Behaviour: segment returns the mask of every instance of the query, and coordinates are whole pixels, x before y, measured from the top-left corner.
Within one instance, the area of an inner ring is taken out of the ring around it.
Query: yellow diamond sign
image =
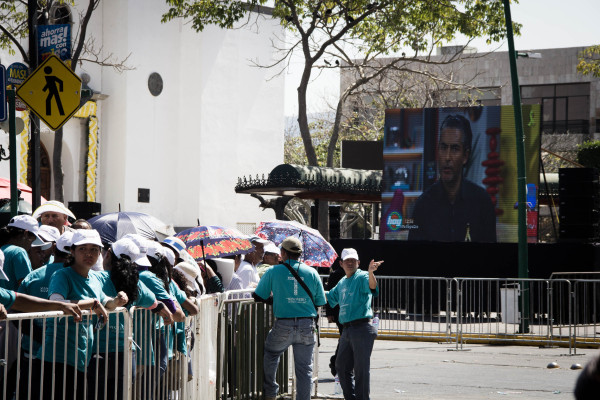
[[[45,124],[55,131],[57,130],[73,116],[79,108],[80,103],[81,79],[55,55],[51,55],[23,82],[17,91],[17,94]]]

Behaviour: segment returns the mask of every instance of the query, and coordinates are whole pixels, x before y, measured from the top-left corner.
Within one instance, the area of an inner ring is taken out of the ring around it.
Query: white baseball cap
[[[75,231],[73,235],[72,240],[71,246],[77,246],[86,244],[90,244],[97,245],[103,247],[101,239],[99,234],[97,230],[93,229],[89,230],[80,230]]]
[[[163,246],[163,248],[164,254],[170,264],[170,265],[174,265],[176,260],[175,254],[174,253],[170,248]]]
[[[200,275],[200,270],[198,266],[188,262],[181,262],[175,266],[175,269],[179,270],[185,273],[191,277],[193,281],[193,279]]]
[[[358,254],[356,250],[352,248],[345,248],[347,249],[343,249],[341,254],[341,258],[343,261],[347,259],[354,259],[359,260]]]
[[[264,245],[271,243],[270,241],[258,236],[259,235],[253,235],[248,238],[251,242],[252,243],[260,243]]]
[[[150,240],[146,241],[147,247],[147,256],[152,257],[156,259],[160,256],[164,257],[165,255],[164,251],[165,247],[163,246],[158,242]]]
[[[47,242],[56,242],[61,235],[59,231],[56,227],[48,225],[43,225],[39,227],[39,229],[38,236],[43,240]]]
[[[264,246],[264,252],[267,253],[273,253],[279,255],[280,255],[280,248],[273,243],[271,242],[268,243],[268,244]]]
[[[131,239],[127,238],[122,238],[112,243],[111,248],[113,252],[117,258],[121,259],[123,255],[127,256],[133,262],[140,258],[140,251],[138,247]]]
[[[164,239],[161,243],[169,248],[173,250],[174,254],[175,253],[182,258],[184,258],[183,253],[186,249],[186,244],[180,239],[176,237],[172,236]]]
[[[57,239],[56,244],[56,248],[60,251],[65,253],[69,253],[70,251],[70,246],[71,246],[74,233],[73,231],[65,230],[65,232]]]
[[[43,213],[48,212],[55,212],[60,213],[72,218],[72,219],[76,219],[75,215],[61,202],[55,200],[51,200],[46,202],[38,207],[34,212],[32,216],[35,219],[39,218]]]
[[[4,254],[2,250],[0,250],[0,280],[6,280],[8,281],[9,279],[5,272],[3,271],[3,267],[5,259],[5,258]]]
[[[42,240],[41,240],[38,234],[39,230],[38,222],[32,217],[28,215],[18,215],[11,218],[7,226],[16,228],[24,230],[30,232],[34,234],[36,238],[32,243],[32,246],[42,246],[46,243]]]
[[[148,247],[148,240],[139,235],[135,234],[128,234],[123,237],[131,240],[138,248],[140,254],[137,259],[132,259],[133,262],[138,265],[144,267],[151,267],[152,265],[147,257]]]

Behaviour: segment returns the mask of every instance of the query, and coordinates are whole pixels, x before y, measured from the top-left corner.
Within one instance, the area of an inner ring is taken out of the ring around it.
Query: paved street
[[[390,341],[376,340],[372,357],[371,382],[371,400],[405,399],[573,399],[573,387],[580,370],[570,370],[571,365],[577,363],[584,365],[599,350],[579,349],[577,355],[569,356],[567,348],[546,348],[513,346],[466,345],[462,351],[455,351],[455,345],[423,342]],[[334,397],[334,382],[328,367],[329,359],[334,352],[337,339],[321,339],[319,366],[319,398],[342,398],[341,394]],[[557,362],[560,368],[548,370],[547,365],[552,362]]]

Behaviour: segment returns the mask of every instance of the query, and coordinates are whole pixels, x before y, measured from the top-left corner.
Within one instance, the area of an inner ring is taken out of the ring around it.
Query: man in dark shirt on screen
[[[494,208],[489,195],[484,189],[463,177],[463,168],[468,162],[471,151],[472,133],[469,121],[460,115],[450,115],[441,124],[437,153],[439,180],[422,194],[416,202],[412,217],[415,228],[409,231],[409,240],[418,240],[452,242],[459,241],[488,242],[496,242],[496,218]]]

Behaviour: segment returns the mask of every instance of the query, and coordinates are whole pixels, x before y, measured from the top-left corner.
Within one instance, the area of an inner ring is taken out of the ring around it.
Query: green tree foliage
[[[306,102],[307,89],[313,69],[319,61],[326,61],[326,57],[338,57],[345,60],[348,53],[388,55],[403,49],[411,49],[416,56],[431,51],[434,45],[453,40],[459,33],[469,38],[484,37],[489,42],[497,42],[505,37],[504,15],[502,2],[496,1],[466,0],[449,1],[445,0],[328,0],[276,0],[274,4],[273,17],[279,20],[283,27],[294,35],[295,39],[284,53],[282,60],[275,62],[272,66],[286,65],[282,61],[291,55],[294,50],[300,50],[304,56],[304,68],[298,87],[298,120],[301,139],[310,165],[319,165],[314,136],[308,121]],[[188,19],[195,30],[201,31],[209,24],[229,29],[248,16],[249,12],[267,4],[267,0],[228,1],[214,0],[165,0],[170,9],[163,15],[163,22],[178,18]],[[369,76],[359,76],[356,87],[369,80]],[[327,165],[332,164],[332,155],[335,145],[331,145]],[[520,26],[515,23],[515,32],[519,32]],[[337,140],[335,131],[333,140]]]
[[[578,58],[577,71],[584,75],[591,75],[595,77],[600,77],[600,45],[596,45],[587,48],[579,53]]]
[[[435,47],[451,41],[460,33],[470,40],[476,37],[483,37],[490,43],[502,40],[506,36],[503,4],[499,1],[461,0],[275,0],[272,15],[293,38],[284,45],[281,58],[266,67],[286,68],[294,51],[302,52],[304,63],[297,89],[298,95],[298,124],[299,136],[309,165],[333,166],[339,149],[338,142],[343,133],[343,124],[354,118],[343,118],[345,101],[362,86],[379,77],[389,68],[402,68],[402,62],[424,63],[423,58],[431,55]],[[165,0],[169,8],[162,18],[163,23],[178,17],[190,22],[193,28],[199,32],[209,25],[230,29],[239,26],[249,18],[252,11],[271,3],[266,0]],[[353,68],[355,80],[342,87],[332,127],[308,123],[307,91],[315,67],[320,68]],[[322,234],[328,238],[327,202],[319,202],[319,227]],[[411,52],[410,56],[381,63],[375,60],[397,53],[402,50]],[[519,34],[520,25],[514,24],[514,33]],[[326,147],[326,157],[322,157],[322,151]],[[421,70],[419,74],[430,74]],[[328,139],[321,140],[322,134]]]
[[[593,141],[589,141],[583,143],[577,147],[577,162],[582,165],[589,168],[596,168],[600,170],[600,140]]]

